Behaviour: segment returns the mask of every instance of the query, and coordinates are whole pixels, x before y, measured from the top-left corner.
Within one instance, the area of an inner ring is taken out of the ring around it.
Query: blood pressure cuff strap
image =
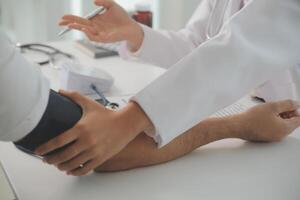
[[[81,107],[68,98],[61,95],[52,90],[50,92],[49,101],[45,112],[42,118],[39,123],[32,132],[19,141],[15,142],[15,145],[19,148],[29,153],[33,153],[36,148],[52,139],[71,128],[79,121],[82,115],[82,111]]]

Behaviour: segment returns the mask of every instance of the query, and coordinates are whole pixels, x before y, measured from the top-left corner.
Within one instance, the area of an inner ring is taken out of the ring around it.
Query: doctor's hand
[[[109,110],[93,100],[76,93],[64,92],[60,93],[72,99],[82,107],[83,115],[80,121],[71,129],[38,148],[35,153],[39,155],[44,155],[54,150],[64,146],[70,144],[66,149],[53,155],[45,157],[44,161],[48,163],[56,166],[61,170],[66,172],[71,175],[77,176],[81,176],[86,174],[118,153],[130,142],[145,129],[151,123],[138,105],[132,102],[130,102],[128,106],[117,112]]]
[[[64,26],[84,32],[89,39],[96,42],[107,43],[117,42],[122,41],[127,41],[128,47],[132,52],[137,51],[140,47],[142,43],[144,37],[144,33],[140,25],[132,19],[124,9],[112,0],[95,0],[95,4],[98,6],[102,6],[106,8],[106,12],[100,14],[89,20],[79,17],[72,15],[64,15],[59,24],[59,25]]]
[[[262,104],[254,107],[243,113],[239,115],[239,121],[241,128],[239,134],[239,138],[250,141],[257,142],[276,142],[282,140],[300,126],[300,117],[298,114],[297,109],[299,109],[299,103],[291,100],[285,100],[287,101],[282,101]]]

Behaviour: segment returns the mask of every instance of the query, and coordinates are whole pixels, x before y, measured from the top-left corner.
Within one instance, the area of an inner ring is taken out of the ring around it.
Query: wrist
[[[134,137],[135,137],[141,133],[148,128],[152,126],[152,123],[146,114],[143,110],[137,103],[133,102],[129,102],[128,105],[118,112],[119,117],[121,125],[125,130],[125,132]]]
[[[238,138],[244,140],[250,140],[252,134],[253,136],[252,128],[253,130],[253,127],[257,126],[257,124],[255,125],[252,121],[247,114],[247,112],[245,112],[238,115],[237,116],[237,121],[238,125],[237,126],[237,130],[235,134],[236,138]]]
[[[237,114],[229,117],[227,119],[228,123],[230,123],[230,130],[232,130],[228,133],[227,138],[232,138],[243,139],[243,135],[246,131],[244,116],[244,115],[242,112],[241,114]]]
[[[130,29],[131,30],[127,37],[127,47],[129,50],[129,51],[133,53],[138,51],[140,48],[143,42],[144,38],[144,32],[142,28],[138,23],[134,22],[133,22]]]
[[[232,115],[234,116],[230,116],[221,118],[210,118],[204,121],[205,129],[208,130],[208,135],[211,141],[226,139],[232,138],[236,138],[240,139],[244,128],[242,127],[244,126],[242,122],[243,120],[241,115]]]

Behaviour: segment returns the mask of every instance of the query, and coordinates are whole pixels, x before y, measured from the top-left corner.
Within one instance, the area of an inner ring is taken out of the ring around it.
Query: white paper
[[[96,86],[99,91],[103,92],[107,92],[112,86],[114,82],[114,80],[112,76],[106,72],[102,70],[95,68],[90,67],[86,67],[76,63],[64,63],[59,67],[61,68],[60,73],[60,78],[61,88],[70,91],[77,91],[84,95],[88,95],[93,94],[96,92],[91,89],[92,84]]]
[[[254,106],[260,104],[251,99],[252,98],[248,96],[243,98],[237,102],[219,111],[211,116],[212,117],[224,117],[237,114],[244,112],[250,108]]]

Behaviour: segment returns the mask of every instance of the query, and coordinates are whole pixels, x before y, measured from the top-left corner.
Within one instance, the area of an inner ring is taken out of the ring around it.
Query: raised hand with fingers
[[[105,12],[96,16],[89,20],[84,18],[72,15],[67,15],[63,16],[59,24],[59,25],[64,26],[84,32],[88,38],[92,41],[104,43],[110,43],[122,41],[127,41],[128,47],[131,51],[137,51],[140,47],[144,38],[144,34],[142,29],[139,24],[132,19],[124,9],[112,0],[95,0],[95,4],[98,6],[103,6],[106,10]]]

